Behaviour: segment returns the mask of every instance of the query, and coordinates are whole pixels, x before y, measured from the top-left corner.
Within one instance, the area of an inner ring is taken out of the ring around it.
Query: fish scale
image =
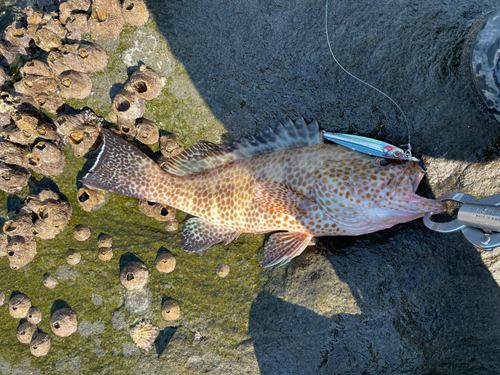
[[[303,252],[313,236],[358,235],[369,233],[421,217],[427,212],[443,212],[443,204],[414,194],[423,173],[417,163],[410,161],[394,161],[389,164],[385,160],[357,152],[340,145],[324,143],[316,121],[307,125],[300,116],[295,124],[288,118],[285,124],[227,145],[218,145],[202,142],[189,148],[182,154],[169,160],[165,171],[133,146],[107,130],[103,130],[103,143],[94,165],[82,181],[87,186],[172,206],[195,216],[185,222],[182,231],[182,244],[187,251],[202,251],[219,242],[229,243],[243,233],[287,232],[272,234],[265,247],[264,266],[281,265]]]

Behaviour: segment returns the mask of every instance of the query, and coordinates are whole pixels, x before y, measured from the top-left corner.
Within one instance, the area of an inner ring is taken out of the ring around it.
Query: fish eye
[[[391,161],[387,159],[381,158],[375,158],[374,160],[374,164],[378,166],[383,167],[387,166],[391,164]]]
[[[396,151],[393,153],[394,157],[395,157],[399,158],[402,154],[400,151]]]

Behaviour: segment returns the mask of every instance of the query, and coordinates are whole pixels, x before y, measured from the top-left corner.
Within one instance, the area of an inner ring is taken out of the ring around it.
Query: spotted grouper
[[[424,172],[417,163],[410,161],[392,161],[363,154],[340,145],[324,143],[323,136],[315,120],[308,125],[300,115],[295,124],[290,120],[257,134],[226,145],[219,145],[201,141],[169,160],[163,168],[132,145],[107,130],[103,130],[103,140],[94,165],[82,181],[85,186],[172,206],[195,216],[184,222],[182,229],[182,247],[188,251],[202,251],[219,242],[230,243],[242,233],[264,233],[278,231],[270,236],[264,248],[264,267],[283,265],[302,252],[314,236],[361,235],[392,227],[396,224],[410,221],[423,216],[427,212],[439,213],[444,211],[443,203],[418,196],[415,192]]]

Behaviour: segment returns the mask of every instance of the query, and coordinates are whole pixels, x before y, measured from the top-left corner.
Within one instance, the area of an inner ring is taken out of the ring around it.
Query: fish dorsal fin
[[[267,127],[263,132],[259,132],[252,136],[248,136],[229,144],[219,145],[209,143],[202,141],[185,150],[184,152],[168,160],[163,166],[165,170],[172,174],[180,176],[191,174],[214,168],[220,165],[247,158],[280,150],[306,146],[323,143],[323,136],[319,129],[316,119],[308,125],[300,114],[297,120],[294,124],[288,117],[284,124],[279,123],[273,128]]]

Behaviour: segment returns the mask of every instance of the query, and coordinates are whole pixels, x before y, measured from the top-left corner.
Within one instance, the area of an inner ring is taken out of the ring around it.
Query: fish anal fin
[[[283,213],[295,217],[305,216],[307,204],[310,200],[304,195],[285,184],[280,182],[270,181],[265,181],[254,186],[253,191],[254,198],[263,206],[273,211]]]
[[[238,237],[241,233],[231,229],[225,228],[206,221],[200,218],[191,218],[184,223],[183,225],[181,237],[182,243],[182,247],[189,252],[199,252],[207,249],[213,245],[224,241],[226,245]]]
[[[263,267],[270,267],[272,266],[279,267],[285,264],[295,257],[301,254],[303,251],[309,244],[313,236],[305,233],[287,232],[280,232],[271,235],[264,248],[264,258]]]

